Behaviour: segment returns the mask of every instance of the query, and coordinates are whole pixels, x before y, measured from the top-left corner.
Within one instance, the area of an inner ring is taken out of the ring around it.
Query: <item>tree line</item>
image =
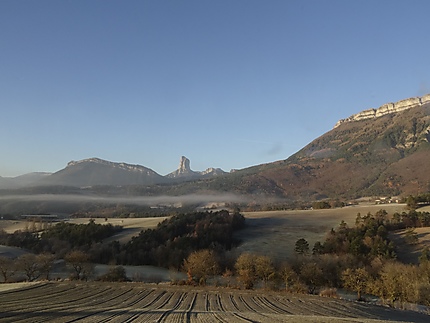
[[[44,253],[55,254],[57,258],[62,258],[64,255],[72,250],[80,250],[88,252],[96,245],[101,245],[103,240],[121,231],[123,227],[110,224],[96,224],[94,220],[90,219],[88,224],[74,224],[65,222],[61,222],[47,228],[41,232],[29,230],[18,230],[13,233],[9,234],[0,229],[0,245],[19,247],[37,254]]]
[[[291,292],[333,294],[337,288],[345,288],[357,293],[357,298],[361,298],[364,292],[379,296],[391,304],[398,302],[410,302],[430,305],[430,249],[424,248],[417,265],[403,264],[396,260],[396,247],[389,237],[389,231],[410,227],[426,225],[429,214],[425,212],[410,211],[390,216],[383,209],[373,214],[357,215],[354,227],[350,227],[343,221],[329,232],[324,241],[315,243],[312,249],[304,238],[298,239],[294,246],[296,256],[288,262],[275,263],[268,256],[245,252],[232,260],[225,252],[237,244],[233,237],[233,232],[244,227],[246,219],[238,212],[219,211],[215,212],[198,212],[174,216],[160,223],[156,228],[145,230],[126,244],[120,245],[117,241],[106,245],[99,242],[101,238],[94,223],[90,222],[79,229],[72,229],[63,224],[54,229],[47,229],[45,234],[23,235],[22,244],[31,244],[32,239],[56,239],[56,243],[74,238],[73,231],[78,230],[94,238],[80,240],[62,256],[72,269],[74,279],[87,279],[91,272],[91,263],[113,263],[118,265],[102,278],[108,280],[126,279],[122,265],[137,265],[148,264],[181,270],[187,274],[187,280],[174,282],[185,284],[205,284],[209,281],[216,284],[222,282],[227,286],[248,289],[260,287],[286,290]],[[43,266],[44,249],[39,246],[40,256],[36,272],[42,273],[37,277],[49,275],[49,266]],[[26,269],[22,265],[20,270],[26,273],[28,280],[36,279],[30,261]],[[7,274],[2,274],[6,282]]]
[[[410,195],[404,199],[404,201],[410,209],[414,210],[418,208],[422,205],[430,205],[430,193],[422,193],[424,194],[414,195]]]

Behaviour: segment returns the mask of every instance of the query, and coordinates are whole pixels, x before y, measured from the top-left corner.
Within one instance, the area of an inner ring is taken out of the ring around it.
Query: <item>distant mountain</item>
[[[0,189],[9,188],[16,188],[16,185],[14,183],[12,178],[5,177],[1,177],[0,175]]]
[[[65,168],[52,174],[48,173],[36,173],[28,174],[13,178],[6,178],[0,177],[0,189],[14,189],[29,186],[63,186],[86,187],[105,185],[110,186],[147,185],[178,183],[183,181],[203,179],[226,173],[218,168],[210,168],[203,172],[193,171],[190,168],[190,161],[185,157],[181,157],[179,168],[175,171],[165,176],[160,175],[151,169],[140,165],[135,165],[124,163],[111,162],[97,158],[91,158],[78,161],[70,161]]]
[[[43,172],[35,172],[13,177],[0,177],[0,189],[20,188],[23,187],[30,186],[48,176],[52,174],[51,173]]]
[[[38,185],[57,185],[83,187],[98,185],[110,185],[114,186],[129,185],[151,185],[165,182],[165,178],[154,171],[146,167],[138,165],[134,165],[123,163],[118,163],[107,161],[97,158],[91,158],[78,161],[72,161],[67,164],[67,167],[37,182]]]

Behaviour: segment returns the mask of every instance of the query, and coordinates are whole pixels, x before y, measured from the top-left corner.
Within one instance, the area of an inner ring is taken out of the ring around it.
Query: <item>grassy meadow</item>
[[[239,254],[243,252],[251,252],[270,256],[274,261],[282,261],[290,259],[294,256],[294,251],[295,243],[298,239],[303,238],[307,240],[311,249],[316,241],[323,242],[327,233],[333,228],[336,228],[343,219],[349,226],[354,226],[357,214],[360,213],[363,215],[369,213],[375,214],[379,210],[384,209],[390,214],[406,211],[406,204],[388,204],[380,205],[361,203],[363,204],[333,209],[301,210],[272,211],[244,213],[248,227],[241,231],[236,236],[243,242],[234,252]]]
[[[250,252],[269,256],[276,261],[283,261],[294,257],[294,246],[296,241],[301,238],[305,238],[309,243],[311,249],[316,241],[323,242],[331,228],[336,228],[343,219],[349,226],[354,226],[357,213],[365,214],[370,213],[374,214],[382,208],[390,214],[407,211],[406,204],[391,204],[377,205],[369,203],[361,203],[356,205],[333,209],[299,210],[243,212],[248,227],[236,233],[235,237],[242,242],[231,254],[235,256],[243,252]],[[123,226],[123,231],[109,238],[107,242],[115,240],[125,243],[142,230],[156,227],[159,222],[163,221],[167,217],[151,217],[149,218],[96,218],[95,223],[118,225]],[[29,227],[29,222],[22,220],[0,220],[0,228],[9,233]],[[424,243],[430,245],[430,228],[417,228],[419,244],[413,248],[418,249]],[[89,218],[75,218],[68,221],[75,224],[88,223]],[[430,207],[420,209],[420,211],[428,211]],[[404,249],[402,253],[408,253],[410,249]],[[399,234],[401,240],[401,231]]]

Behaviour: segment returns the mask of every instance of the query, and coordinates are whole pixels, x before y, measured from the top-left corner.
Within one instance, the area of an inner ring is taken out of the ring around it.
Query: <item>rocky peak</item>
[[[201,177],[206,177],[220,175],[225,173],[222,169],[218,168],[209,168],[205,171],[199,172],[201,171],[195,171],[191,170],[190,165],[190,160],[184,156],[182,156],[180,160],[179,166],[177,170],[173,172],[166,175],[166,177],[171,178],[176,178],[187,179],[191,178],[195,179]]]
[[[421,106],[425,104],[430,103],[430,94],[427,94],[421,97],[415,97],[406,99],[393,103],[387,103],[376,109],[369,109],[353,115],[345,119],[339,120],[334,127],[335,128],[343,123],[363,120],[377,118],[388,114],[400,112],[412,108]]]
[[[190,167],[190,160],[184,156],[182,156],[180,160],[179,166],[177,170],[167,175],[165,175],[169,178],[174,178],[183,177],[181,178],[188,177],[194,177],[198,175],[199,175],[199,173],[192,171]]]
[[[181,173],[187,173],[191,171],[190,166],[190,160],[184,156],[182,156],[180,160],[180,162],[178,170]]]

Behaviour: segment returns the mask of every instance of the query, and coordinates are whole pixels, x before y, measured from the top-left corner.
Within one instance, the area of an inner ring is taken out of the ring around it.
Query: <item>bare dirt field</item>
[[[355,226],[356,217],[359,212],[363,215],[369,213],[373,214],[382,209],[386,210],[390,214],[406,211],[406,206],[403,204],[386,204],[382,205],[366,204],[359,205],[333,209],[309,210],[268,211],[262,212],[244,212],[246,219],[247,227],[236,234],[236,237],[242,241],[241,245],[233,252],[238,254],[245,252],[252,252],[269,256],[274,260],[281,261],[285,261],[294,256],[294,252],[295,242],[301,238],[305,238],[309,242],[310,250],[317,241],[323,242],[327,233],[333,228],[337,228],[339,224],[343,219],[349,226]]]
[[[386,307],[308,295],[296,295],[278,292],[245,291],[210,288],[193,288],[163,285],[152,285],[136,283],[91,283],[57,282],[25,286],[19,289],[0,292],[0,322],[172,322],[308,322],[429,322],[430,315],[409,311],[396,310]]]

